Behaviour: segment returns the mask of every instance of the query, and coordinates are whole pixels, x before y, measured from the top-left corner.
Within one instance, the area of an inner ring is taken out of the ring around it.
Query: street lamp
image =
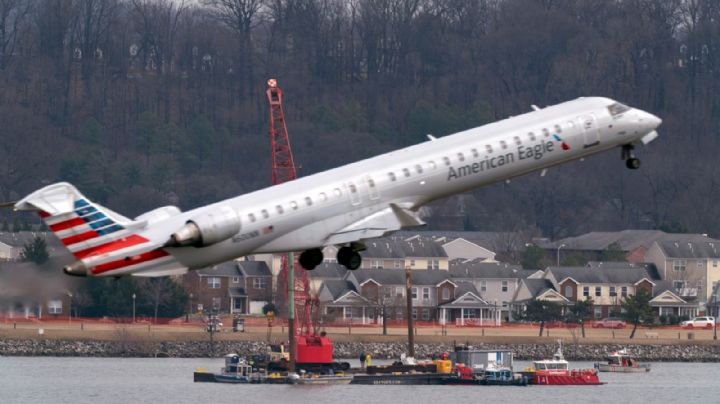
[[[132,320],[133,324],[135,323],[136,309],[135,303],[136,301],[136,295],[134,292],[132,295],[133,302],[132,315]]]
[[[559,268],[560,264],[560,249],[566,246],[564,243],[559,246],[558,245],[557,252],[557,265]]]
[[[69,298],[68,315],[69,313],[69,324],[71,324],[72,314],[72,297],[73,297],[72,293],[68,291],[67,294]]]
[[[186,322],[189,322],[189,315],[192,311],[192,306],[193,292],[189,293],[189,304],[188,311],[186,315]]]

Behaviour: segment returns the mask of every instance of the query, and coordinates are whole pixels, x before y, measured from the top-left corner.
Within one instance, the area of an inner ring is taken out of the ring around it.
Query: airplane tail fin
[[[15,204],[15,210],[36,210],[49,228],[73,254],[77,259],[82,259],[138,244],[146,243],[148,240],[132,232],[131,228],[141,225],[98,204],[94,203],[85,197],[72,185],[68,183],[62,182],[47,186],[32,193]]]

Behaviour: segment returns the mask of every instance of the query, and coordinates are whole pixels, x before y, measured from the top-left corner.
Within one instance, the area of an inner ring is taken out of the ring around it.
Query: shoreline
[[[211,357],[218,358],[230,352],[237,353],[242,356],[248,356],[265,352],[267,343],[263,341],[216,340],[212,344],[208,341],[161,341],[144,339],[130,339],[115,341],[51,339],[24,339],[2,338],[0,342],[0,356],[46,356],[69,357],[139,358],[162,357],[187,358]],[[566,359],[576,361],[602,360],[606,353],[625,348],[642,361],[661,362],[720,362],[720,344],[677,344],[593,343],[577,343],[570,341],[563,341],[563,352]],[[362,352],[369,352],[374,359],[396,359],[407,350],[407,343],[398,341],[390,342],[334,341],[334,356],[338,359],[354,359]],[[479,349],[512,349],[516,360],[531,360],[551,357],[556,349],[555,341],[528,343],[498,343],[470,339],[466,342]],[[418,359],[430,358],[443,352],[453,351],[453,342],[421,342],[414,345]]]

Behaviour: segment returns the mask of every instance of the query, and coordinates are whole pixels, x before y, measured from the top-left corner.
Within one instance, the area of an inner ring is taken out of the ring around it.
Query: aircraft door
[[[596,118],[594,114],[589,114],[577,118],[578,123],[582,129],[584,138],[584,148],[591,147],[599,144],[599,130]]]
[[[379,192],[376,184],[372,177],[368,175],[364,177],[363,181],[366,186],[368,190],[368,196],[370,200],[375,200],[379,198]]]
[[[352,205],[359,205],[361,201],[359,192],[357,186],[351,181],[345,183],[346,187],[347,190],[350,196],[350,200]]]

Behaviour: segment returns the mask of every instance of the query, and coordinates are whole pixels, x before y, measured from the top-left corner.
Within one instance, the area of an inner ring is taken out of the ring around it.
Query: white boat
[[[650,364],[639,364],[637,360],[624,349],[613,352],[607,356],[607,363],[595,363],[595,368],[601,372],[612,372],[635,373],[642,373],[650,371]]]

